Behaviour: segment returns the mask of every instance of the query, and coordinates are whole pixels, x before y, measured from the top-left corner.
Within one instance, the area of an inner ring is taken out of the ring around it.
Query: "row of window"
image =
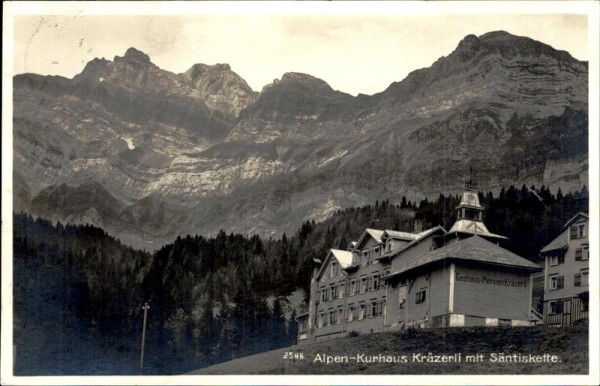
[[[575,287],[588,286],[589,284],[589,270],[583,270],[578,273],[574,274],[573,284]],[[564,276],[559,274],[549,275],[549,290],[556,290],[564,288]]]
[[[363,250],[360,256],[361,261],[360,259],[361,266],[367,266],[371,264],[375,264],[379,262],[375,258],[379,257],[383,255],[384,249],[378,246],[370,250]]]
[[[589,259],[589,249],[587,246],[583,246],[585,247],[575,249],[575,261],[584,261]],[[565,262],[565,256],[563,255],[556,255],[550,257],[549,264],[550,266],[554,266],[558,265],[566,263]]]
[[[345,282],[342,281],[337,284],[332,284],[328,287],[322,287],[317,295],[321,300],[321,302],[333,301],[333,300],[342,298],[348,294],[347,296],[352,296],[372,291],[376,291],[382,288],[379,273],[376,273],[369,277],[365,276],[358,279],[353,279],[349,281],[346,288]]]
[[[340,306],[336,309],[330,309],[326,312],[322,310],[316,317],[315,324],[317,328],[320,328],[331,325],[340,324],[345,320],[348,322],[352,322],[358,320],[362,320],[366,318],[372,318],[385,315],[386,311],[386,298],[377,300],[373,300],[369,303],[365,302],[358,303],[357,305],[349,304],[344,315],[344,308]]]

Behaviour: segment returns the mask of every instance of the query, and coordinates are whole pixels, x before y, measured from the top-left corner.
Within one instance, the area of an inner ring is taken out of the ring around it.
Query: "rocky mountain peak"
[[[119,59],[124,59],[130,62],[135,62],[139,63],[150,64],[151,63],[150,58],[149,56],[141,51],[136,49],[136,48],[131,47],[126,51],[124,56],[121,58],[117,56],[115,58],[115,62]]]
[[[218,63],[214,65],[209,65],[201,63],[195,64],[182,75],[195,82],[200,78],[210,72],[215,74],[225,72],[232,72],[231,68],[229,64],[224,64]]]
[[[464,50],[476,50],[486,54],[499,54],[506,58],[511,58],[518,56],[534,58],[538,58],[542,56],[550,57],[560,61],[569,62],[574,62],[576,61],[570,54],[565,51],[556,50],[551,46],[527,37],[517,36],[505,31],[494,31],[482,35],[478,38],[473,35],[469,35],[461,41],[456,51],[460,52]]]

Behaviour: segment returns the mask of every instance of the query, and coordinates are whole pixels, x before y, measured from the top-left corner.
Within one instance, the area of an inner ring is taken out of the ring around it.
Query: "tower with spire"
[[[473,235],[477,235],[493,241],[497,241],[508,238],[503,236],[489,232],[483,221],[483,213],[485,209],[480,203],[478,192],[476,185],[472,179],[472,170],[471,168],[469,180],[465,182],[465,185],[460,204],[456,208],[456,221],[447,234],[455,235],[459,239],[463,239]]]

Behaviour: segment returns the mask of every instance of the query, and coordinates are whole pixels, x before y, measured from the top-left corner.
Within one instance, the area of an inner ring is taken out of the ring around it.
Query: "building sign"
[[[480,276],[476,276],[462,275],[456,271],[456,276],[455,278],[456,282],[467,282],[471,283],[491,285],[509,287],[513,287],[522,288],[527,287],[527,282],[505,278],[503,279],[491,278],[484,275]]]

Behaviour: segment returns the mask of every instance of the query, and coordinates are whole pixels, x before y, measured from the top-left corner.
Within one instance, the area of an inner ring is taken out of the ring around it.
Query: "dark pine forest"
[[[424,228],[439,225],[449,229],[455,220],[454,210],[460,199],[459,195],[440,195],[437,199],[414,203],[403,199],[400,204],[391,204],[387,199],[364,207],[340,210],[324,222],[305,221],[294,234],[264,240],[257,235],[247,236],[220,231],[215,237],[182,236],[152,253],[132,249],[95,226],[54,223],[22,213],[14,214],[14,337],[17,351],[15,373],[19,375],[92,374],[138,374],[143,302],[150,304],[144,374],[175,374],[238,357],[294,344],[297,330],[294,320],[297,306],[288,300],[289,294],[296,293],[298,298],[306,297],[315,258],[323,258],[330,247],[346,249],[351,241],[358,239],[366,227],[412,231],[415,218],[422,220]],[[484,220],[490,231],[510,237],[502,246],[528,259],[536,260],[539,250],[561,232],[563,224],[576,213],[588,211],[588,193],[585,186],[579,192],[552,194],[547,187],[511,187],[496,194],[479,194],[486,211]]]

